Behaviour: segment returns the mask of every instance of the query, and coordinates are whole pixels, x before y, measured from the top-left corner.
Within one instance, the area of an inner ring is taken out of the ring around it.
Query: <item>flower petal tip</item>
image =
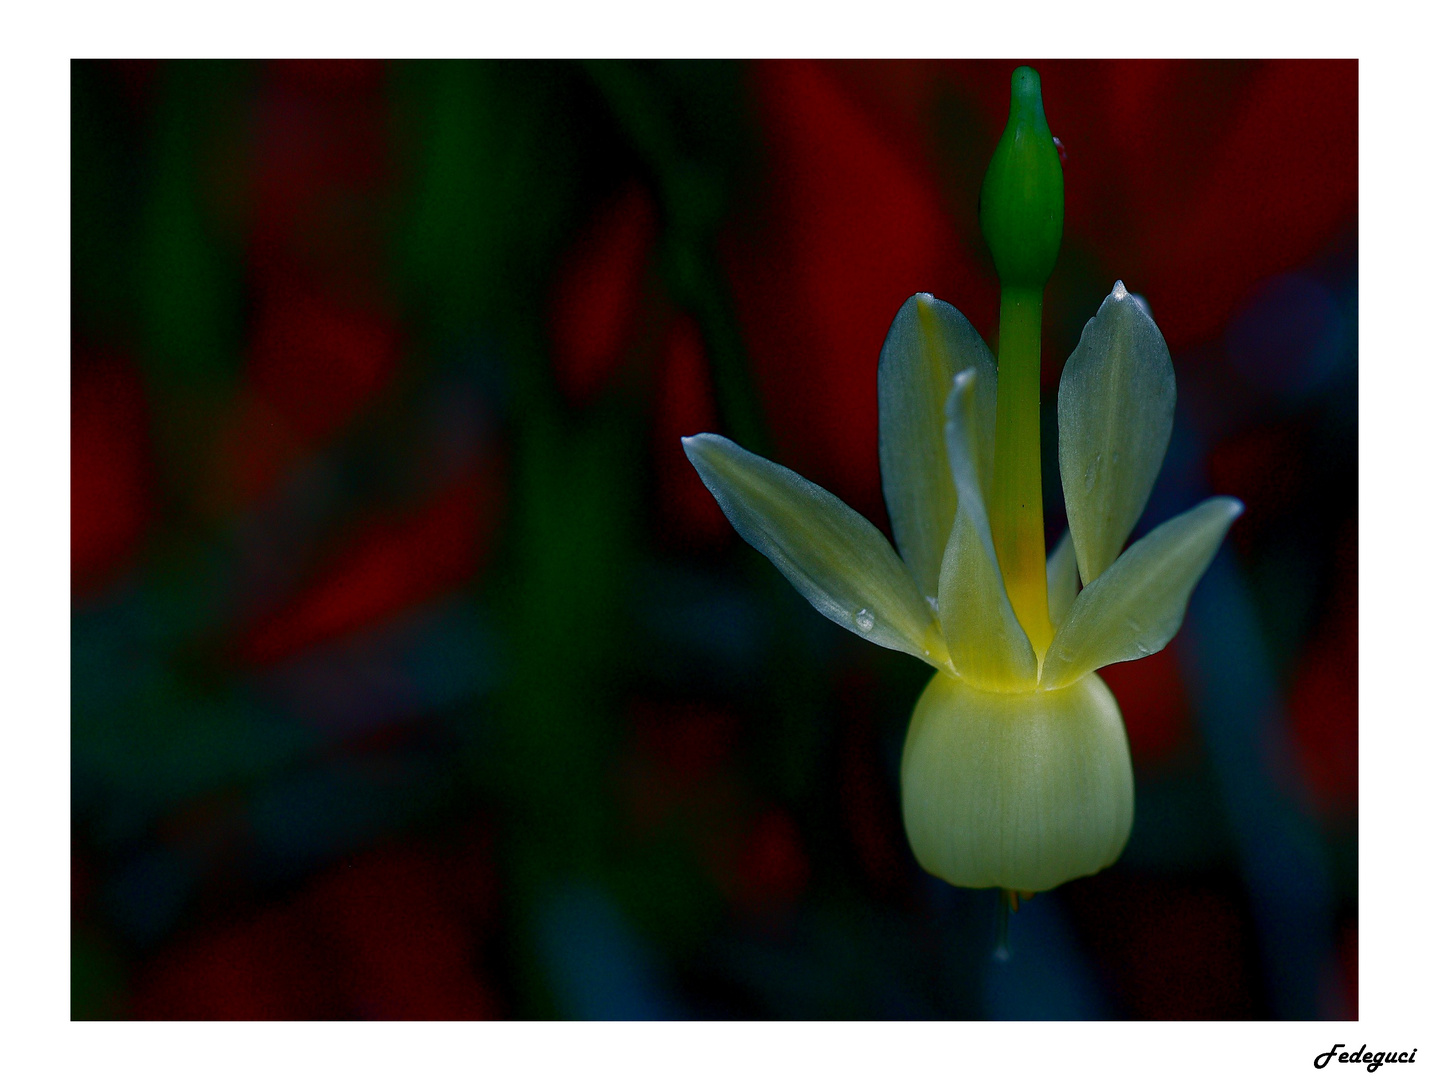
[[[1228,496],[1219,497],[1225,509],[1227,528],[1243,515],[1245,508],[1244,503],[1239,499]]]
[[[1214,496],[1204,501],[1206,506],[1214,505],[1220,509],[1228,528],[1230,524],[1242,516],[1245,510],[1245,504],[1240,500],[1232,496]]]
[[[1118,279],[1103,305],[1117,303],[1130,302],[1148,318],[1153,318],[1151,307],[1145,296],[1128,290],[1122,280]]]

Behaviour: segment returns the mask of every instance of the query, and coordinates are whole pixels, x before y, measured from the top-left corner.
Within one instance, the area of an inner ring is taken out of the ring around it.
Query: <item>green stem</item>
[[[993,478],[989,515],[997,556],[1013,610],[1039,656],[1045,652],[1053,633],[1048,610],[1041,482],[1040,423],[1040,335],[1042,304],[1042,287],[1003,286],[1001,305]]]

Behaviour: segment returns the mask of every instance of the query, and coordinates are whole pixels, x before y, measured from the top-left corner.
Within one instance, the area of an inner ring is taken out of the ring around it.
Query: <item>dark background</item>
[[[1009,63],[75,63],[72,69],[72,1004],[74,1017],[1312,1018],[1357,1015],[1357,66],[1353,63],[1039,63],[1050,126],[1066,146],[1066,239],[1047,293],[1043,385],[1049,540],[1064,524],[1055,472],[1055,388],[1061,364],[1116,277],[1147,299],[1171,347],[1180,389],[1176,433],[1143,529],[1216,492],[1247,504],[1167,651],[1104,672],[1124,711],[1137,772],[1137,824],[1116,866],[1033,899],[1012,919],[1013,960],[992,962],[993,892],[951,888],[915,867],[899,821],[896,763],[926,667],[859,641],[820,618],[726,523],[681,453],[678,435],[718,430],[825,485],[886,529],[877,469],[874,366],[898,304],[921,289],[953,302],[995,344],[997,282],[975,221],[978,186],[1006,114]]]

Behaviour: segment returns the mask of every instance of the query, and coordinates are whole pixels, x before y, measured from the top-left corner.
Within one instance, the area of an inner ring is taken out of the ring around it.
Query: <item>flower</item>
[[[1147,309],[1117,281],[1065,365],[1058,395],[1059,458],[1069,529],[1048,558],[1043,541],[1037,404],[1041,292],[1060,243],[1062,180],[1034,71],[1022,67],[1014,74],[1012,113],[984,185],[981,217],[1004,285],[998,361],[958,310],[924,292],[907,299],[893,320],[878,362],[879,450],[883,489],[897,550],[876,527],[828,491],[716,434],[685,437],[685,453],[737,532],[770,560],[821,614],[874,643],[911,654],[936,669],[913,711],[902,760],[902,812],[911,847],[924,869],[956,885],[1036,892],[1114,863],[1129,836],[1134,806],[1131,763],[1120,712],[1097,668],[1154,654],[1179,630],[1190,594],[1242,507],[1234,498],[1210,498],[1122,549],[1146,504],[1169,442],[1176,392],[1169,352]]]

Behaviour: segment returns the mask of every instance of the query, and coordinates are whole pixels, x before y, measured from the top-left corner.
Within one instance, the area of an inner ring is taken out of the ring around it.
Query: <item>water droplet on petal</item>
[[[875,622],[873,614],[866,609],[860,609],[855,616],[855,621],[857,625],[862,632],[867,633],[873,629]]]
[[[1126,299],[1128,294],[1123,282],[1121,280],[1117,280],[1112,291],[1112,299],[1119,301]]]

